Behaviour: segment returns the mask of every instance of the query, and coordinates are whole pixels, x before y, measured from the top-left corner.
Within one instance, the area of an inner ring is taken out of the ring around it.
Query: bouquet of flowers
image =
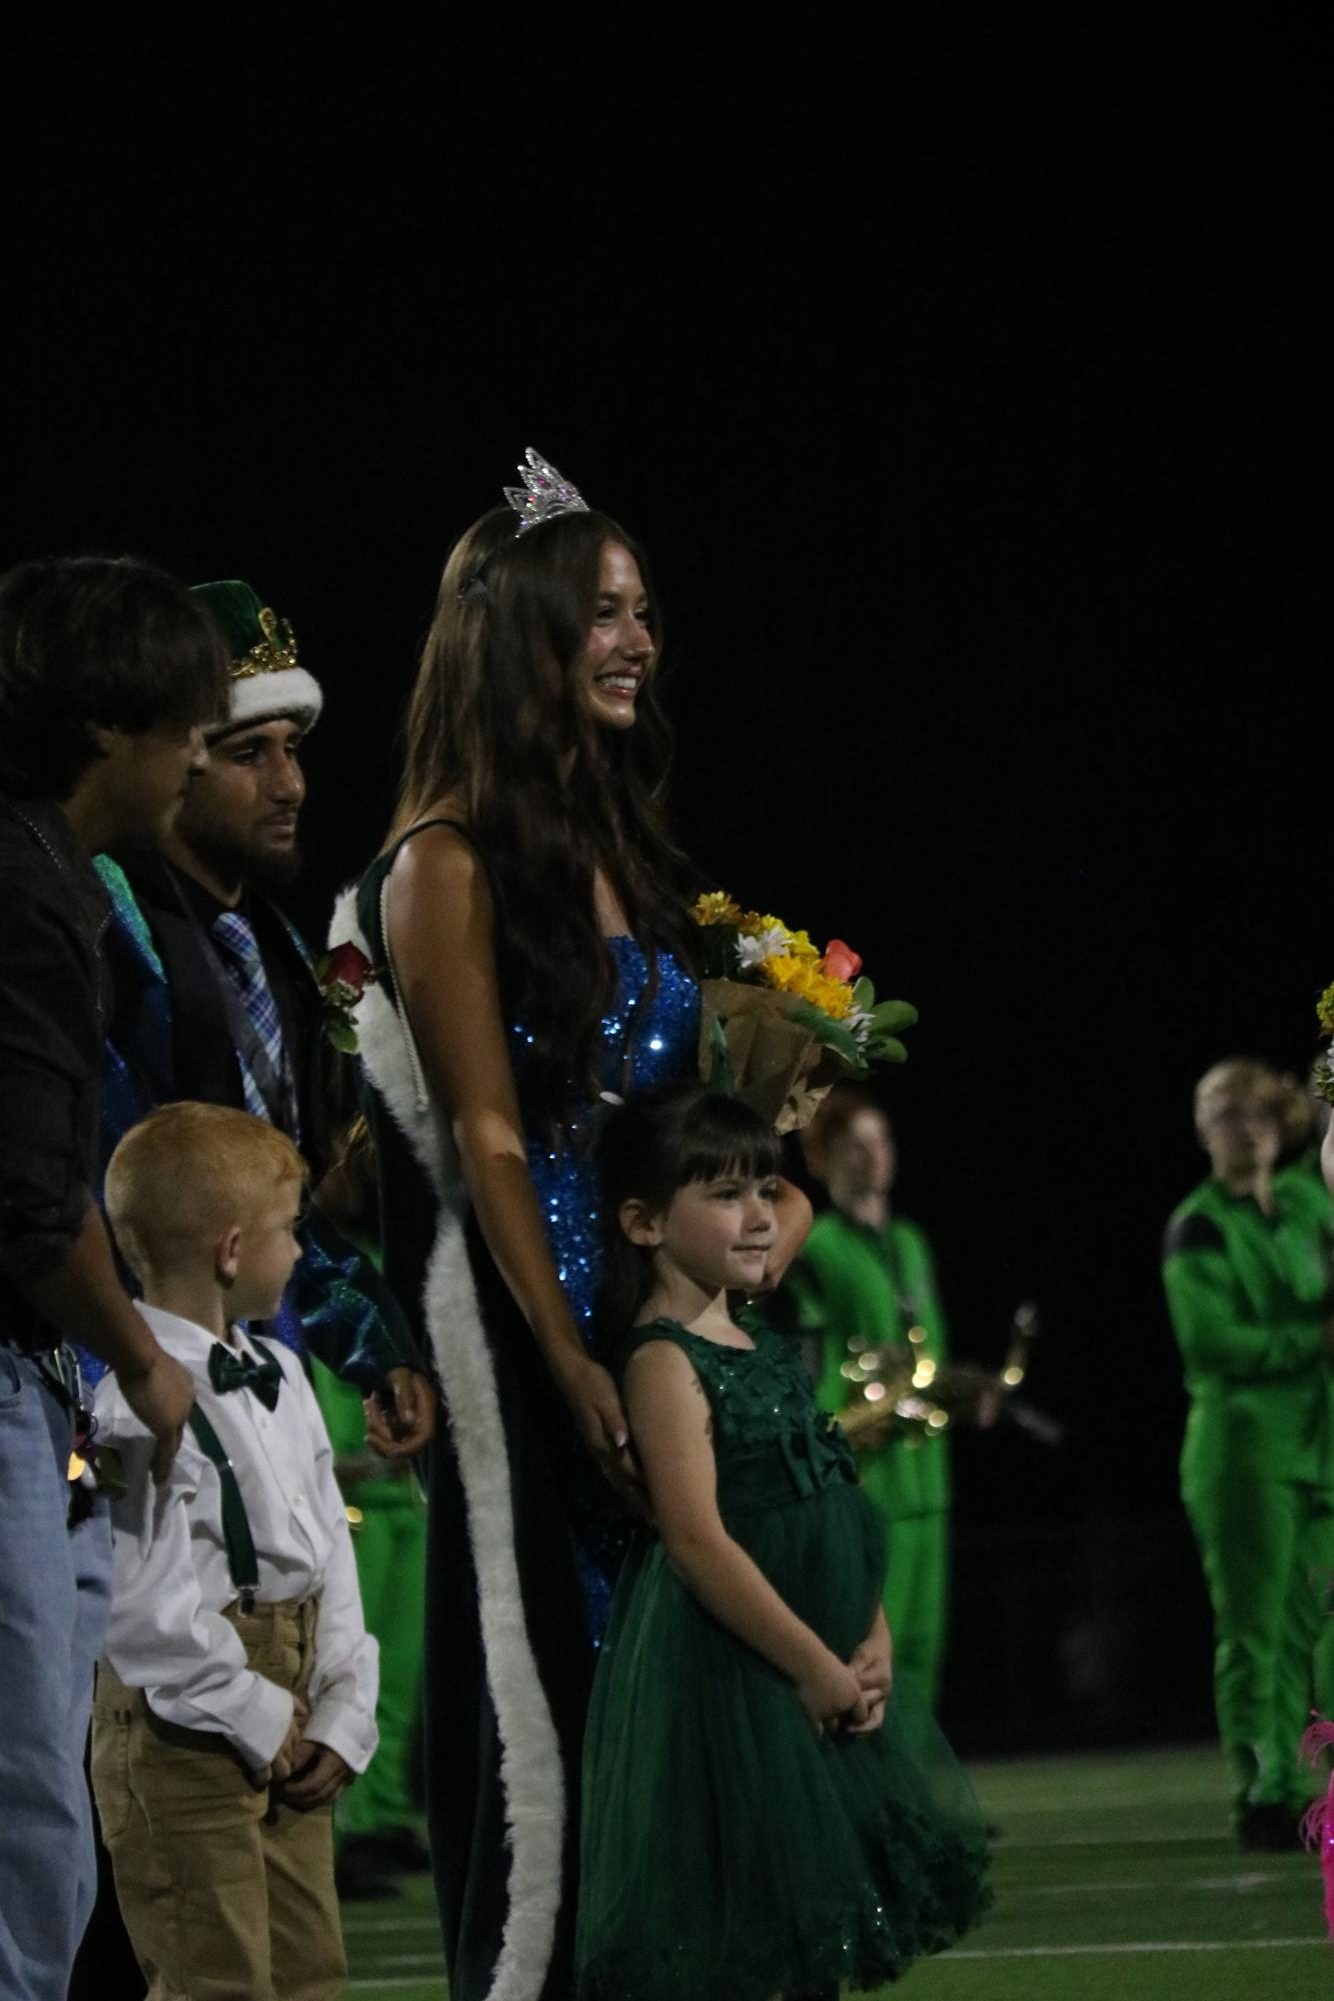
[[[841,1077],[862,1078],[876,1061],[902,1062],[907,1055],[899,1034],[917,1020],[916,1010],[906,1001],[876,1001],[873,985],[860,971],[862,959],[840,940],[834,940],[820,953],[805,931],[793,931],[775,917],[744,910],[722,891],[700,896],[691,914],[701,931],[702,982],[700,1073],[719,1089],[737,1094],[784,1132],[807,1125],[827,1090]]]

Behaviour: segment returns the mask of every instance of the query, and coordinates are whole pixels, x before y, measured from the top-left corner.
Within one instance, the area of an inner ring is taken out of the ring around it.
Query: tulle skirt
[[[759,2001],[846,1984],[866,1990],[893,1980],[917,1958],[949,1946],[973,1923],[987,1903],[985,1835],[971,1787],[931,1716],[908,1682],[892,1691],[883,1726],[870,1736],[815,1735],[788,1680],[706,1613],[681,1585],[657,1540],[647,1537],[632,1551],[618,1588],[595,1682],[586,1747],[576,1993],[582,2001]],[[865,1636],[880,1598],[885,1531],[862,1490],[839,1483],[811,1497],[728,1520],[728,1527],[785,1599],[845,1659]]]

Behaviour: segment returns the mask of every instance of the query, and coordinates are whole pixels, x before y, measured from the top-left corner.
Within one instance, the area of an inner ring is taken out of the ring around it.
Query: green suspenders
[[[223,1533],[231,1579],[237,1590],[243,1615],[253,1611],[258,1581],[257,1558],[242,1495],[232,1465],[210,1421],[196,1404],[187,1422],[201,1450],[217,1470],[221,1488]],[[267,1355],[267,1347],[252,1338],[252,1344]]]

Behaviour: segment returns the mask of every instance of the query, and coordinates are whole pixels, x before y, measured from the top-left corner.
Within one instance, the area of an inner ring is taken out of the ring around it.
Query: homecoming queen
[[[581,1744],[592,1671],[639,1486],[625,1416],[613,1379],[590,1355],[591,1316],[602,1264],[592,1138],[601,1098],[695,1072],[700,998],[691,972],[685,865],[661,819],[670,740],[655,686],[661,638],[644,557],[631,539],[530,450],[521,488],[464,534],[448,559],[409,712],[406,768],[393,826],[355,895],[361,941],[381,974],[358,1014],[380,1161],[386,1273],[406,1309],[425,1317],[449,1424],[431,1459],[426,1741],[429,1828],[453,2001],[545,2001],[569,1994]]]

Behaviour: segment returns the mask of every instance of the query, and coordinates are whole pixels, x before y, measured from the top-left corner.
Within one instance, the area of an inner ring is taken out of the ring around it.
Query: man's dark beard
[[[303,859],[298,842],[285,849],[275,850],[259,843],[249,846],[214,836],[209,829],[186,829],[177,824],[177,836],[183,845],[194,853],[221,882],[255,888],[263,892],[278,891],[291,885],[301,873]]]
[[[303,864],[303,856],[298,842],[294,840],[290,847],[281,851],[265,850],[251,857],[246,867],[243,879],[247,884],[264,891],[276,891],[291,885],[300,875]]]

